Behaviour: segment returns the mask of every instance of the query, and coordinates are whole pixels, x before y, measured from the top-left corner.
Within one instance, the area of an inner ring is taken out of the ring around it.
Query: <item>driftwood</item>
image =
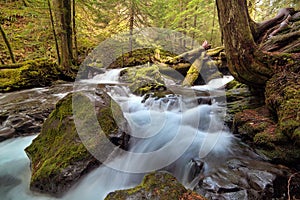
[[[279,10],[278,14],[273,18],[258,24],[257,31],[255,35],[257,40],[260,45],[260,49],[264,51],[272,52],[276,51],[278,52],[295,53],[299,52],[300,34],[299,32],[300,28],[300,11],[296,11],[292,8],[284,8]]]
[[[296,13],[296,11],[292,8],[283,8],[279,10],[277,15],[273,18],[262,22],[260,23],[256,23],[253,21],[251,21],[252,27],[252,33],[256,42],[261,43],[263,38],[266,38],[265,34],[270,34],[269,30],[273,28],[284,21],[288,18]]]
[[[250,23],[252,26],[251,30],[252,30],[256,43],[259,45],[260,50],[267,52],[300,53],[300,11],[296,11],[292,8],[284,8],[279,10],[278,14],[273,18],[260,23],[256,23],[252,21]],[[184,85],[193,85],[198,77],[199,73],[203,74],[202,68],[204,66],[209,69],[213,67],[209,64],[207,64],[208,57],[211,57],[215,66],[218,66],[219,70],[225,75],[228,71],[227,64],[225,56],[224,47],[220,47],[210,50],[206,51],[201,47],[188,52],[186,52],[170,59],[165,63],[171,66],[185,76],[185,80],[183,82]]]

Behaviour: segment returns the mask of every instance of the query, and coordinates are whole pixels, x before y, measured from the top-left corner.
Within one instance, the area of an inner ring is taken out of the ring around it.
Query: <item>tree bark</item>
[[[7,37],[4,30],[3,29],[0,23],[0,31],[6,45],[8,49],[11,59],[13,63],[16,63],[15,59],[11,46]]]
[[[58,40],[55,28],[53,15],[51,5],[50,0],[48,0],[48,6],[50,18],[51,22],[52,30],[55,42],[56,51],[57,55],[57,60],[59,66],[61,63],[60,53],[59,50]]]
[[[60,33],[59,33],[61,40],[60,46],[61,52],[61,66],[63,70],[67,73],[71,71],[71,67],[73,58],[72,44],[72,40],[71,13],[71,0],[56,0],[59,24],[60,24]]]
[[[76,64],[78,64],[78,53],[77,38],[76,23],[76,5],[75,0],[73,0],[72,3],[73,3],[72,5],[72,9],[73,27],[74,43],[75,50],[74,59]]]
[[[217,6],[220,26],[222,33],[224,41],[225,51],[228,59],[228,67],[231,74],[239,81],[246,84],[257,87],[261,87],[265,85],[266,81],[272,76],[274,72],[272,68],[267,63],[263,61],[266,55],[262,52],[258,50],[258,47],[254,40],[253,33],[255,24],[253,22],[250,18],[248,13],[246,0],[217,0]]]
[[[130,9],[129,24],[129,32],[130,36],[129,41],[129,55],[132,56],[133,44],[133,37],[132,39],[133,35],[134,24],[135,16],[135,11],[134,4],[133,0],[130,0]]]

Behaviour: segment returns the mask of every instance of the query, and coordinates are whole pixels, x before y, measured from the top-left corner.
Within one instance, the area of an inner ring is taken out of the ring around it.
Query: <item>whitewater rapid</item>
[[[129,154],[119,156],[110,162],[110,166],[114,166],[115,169],[103,165],[91,172],[75,185],[62,198],[57,198],[33,193],[29,190],[30,172],[30,165],[29,160],[24,152],[24,148],[28,146],[35,137],[35,136],[26,137],[8,140],[0,143],[0,181],[0,200],[52,200],[56,199],[65,200],[84,200],[104,199],[108,193],[117,190],[132,187],[139,184],[145,174],[152,171],[163,170],[173,173],[178,179],[182,183],[188,188],[192,188],[196,185],[198,180],[197,176],[191,174],[195,167],[194,160],[198,160],[204,163],[201,173],[206,173],[213,168],[217,159],[220,163],[230,152],[230,146],[232,142],[232,135],[224,125],[219,113],[221,109],[216,102],[211,105],[199,105],[184,101],[184,97],[181,96],[171,95],[161,99],[149,98],[145,100],[141,97],[131,94],[126,86],[118,86],[118,78],[120,70],[111,70],[104,74],[99,75],[93,79],[82,81],[82,83],[89,84],[99,84],[111,83],[107,90],[114,100],[119,103],[130,126],[132,139],[130,143]]]

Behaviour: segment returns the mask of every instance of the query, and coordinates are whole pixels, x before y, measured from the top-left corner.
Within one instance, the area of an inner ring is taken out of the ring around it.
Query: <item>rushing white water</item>
[[[207,173],[215,165],[217,161],[222,162],[222,158],[226,157],[229,151],[232,137],[226,130],[218,116],[219,109],[218,105],[197,105],[192,108],[186,105],[181,96],[169,96],[159,99],[149,98],[142,103],[142,97],[138,97],[129,93],[127,88],[123,86],[108,86],[111,95],[120,105],[129,123],[132,137],[130,144],[129,154],[119,156],[112,160],[110,165],[122,170],[112,169],[104,165],[93,171],[85,177],[60,199],[63,200],[81,200],[104,199],[107,194],[112,191],[131,187],[138,184],[141,180],[145,173],[156,170],[166,170],[172,173],[188,188],[193,188],[198,181],[197,176],[200,172]],[[36,195],[28,190],[30,177],[29,162],[23,150],[27,146],[29,145],[33,137],[27,137],[10,140],[0,143],[0,164],[1,168],[0,173],[0,200],[32,200],[57,199],[52,197]],[[113,70],[103,74],[96,76],[93,80],[85,81],[85,83],[113,83],[117,85],[119,70]],[[201,161],[204,165],[203,168],[197,166]]]

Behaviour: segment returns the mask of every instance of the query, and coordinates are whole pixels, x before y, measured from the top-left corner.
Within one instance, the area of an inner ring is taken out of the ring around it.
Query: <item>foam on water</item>
[[[129,151],[133,154],[120,155],[110,162],[122,170],[115,170],[103,165],[93,171],[86,176],[78,183],[65,195],[60,200],[85,200],[104,199],[107,194],[112,191],[131,187],[138,184],[146,173],[157,170],[166,170],[172,173],[188,188],[192,188],[196,185],[198,180],[195,165],[195,160],[199,160],[204,163],[202,174],[209,170],[214,165],[205,159],[208,155],[217,159],[221,157],[226,157],[230,148],[232,136],[226,129],[219,118],[217,109],[221,109],[216,105],[199,105],[192,108],[189,108],[180,96],[175,96],[165,99],[155,99],[150,97],[142,103],[143,97],[138,97],[129,93],[128,89],[124,86],[109,86],[110,93],[115,100],[119,103],[130,126],[131,134],[130,147]],[[8,140],[0,144],[0,175],[7,180],[9,184],[3,185],[0,181],[0,200],[54,200],[55,198],[43,195],[36,195],[29,191],[29,182],[30,178],[29,161],[23,149],[29,145],[34,137],[27,137]],[[92,84],[105,83],[118,83],[118,78],[120,70],[111,70],[104,74],[97,75],[93,80],[84,81]]]

